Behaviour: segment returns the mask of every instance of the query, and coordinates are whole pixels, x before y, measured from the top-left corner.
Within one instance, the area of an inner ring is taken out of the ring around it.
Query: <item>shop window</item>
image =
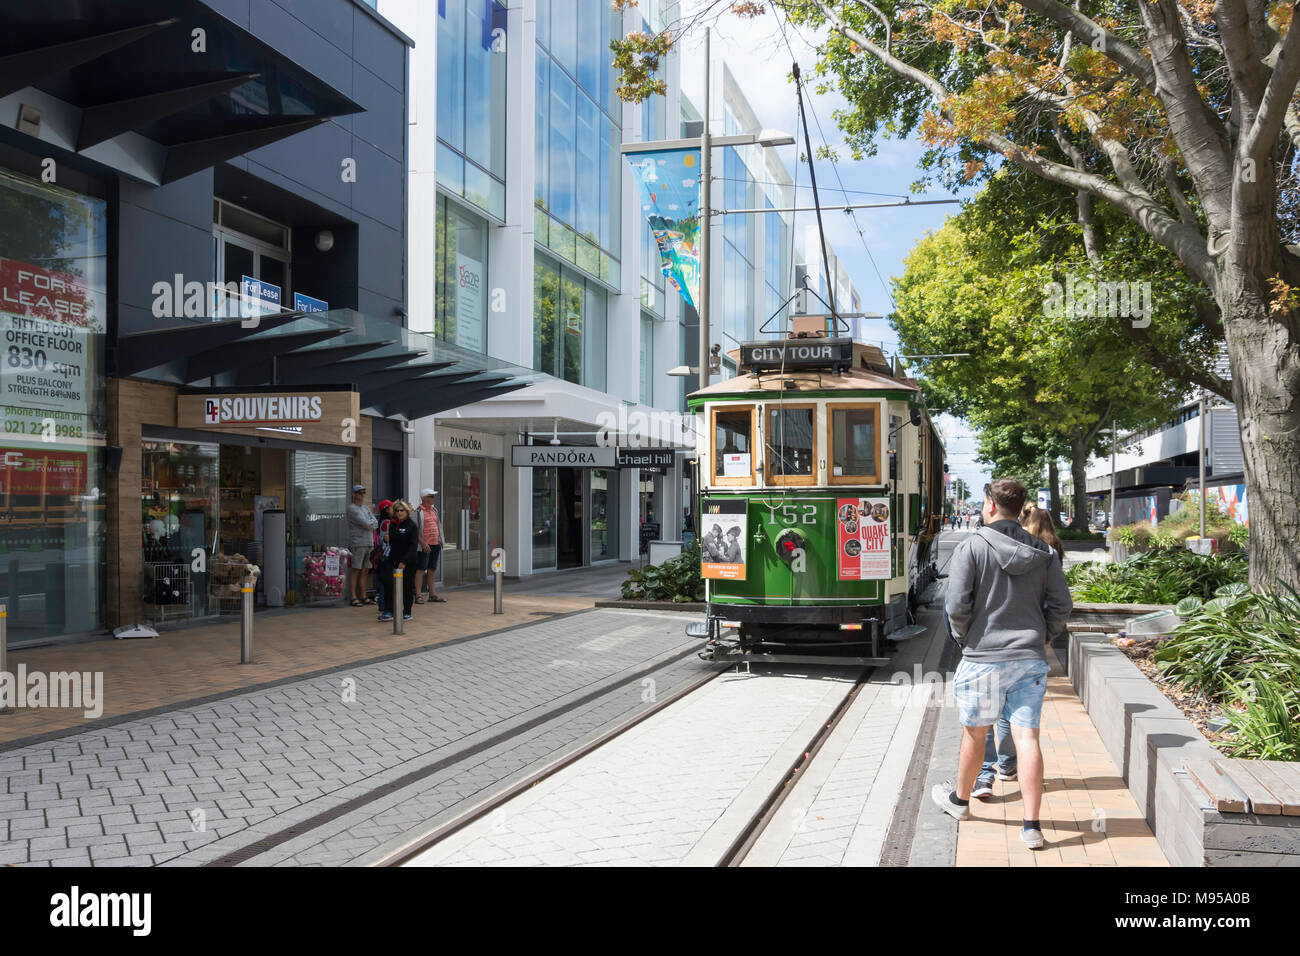
[[[711,458],[713,462],[713,484],[719,486],[748,486],[754,484],[755,465],[753,452],[754,414],[753,405],[736,408],[714,408],[713,415]]]
[[[441,195],[436,204],[435,266],[435,334],[439,338],[474,352],[486,352],[487,274],[487,221],[464,213]]]
[[[7,605],[8,639],[12,642],[96,630],[102,626],[107,504],[103,471],[106,407],[104,369],[108,260],[105,202],[0,170],[0,330],[4,333],[0,365],[0,552],[0,602]]]
[[[811,485],[816,483],[815,405],[781,405],[768,408],[766,427],[766,482],[775,485]]]
[[[876,404],[849,405],[833,404],[827,406],[830,429],[831,454],[829,484],[881,484],[879,437],[880,406]]]
[[[210,543],[216,537],[218,518],[218,445],[145,440],[142,449],[142,527],[143,561],[142,599],[146,618],[152,622],[209,617],[219,611],[218,603],[210,597]],[[195,568],[195,549],[204,551],[204,560]]]

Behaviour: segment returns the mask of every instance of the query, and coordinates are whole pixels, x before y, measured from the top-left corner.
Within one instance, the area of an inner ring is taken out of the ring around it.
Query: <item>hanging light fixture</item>
[[[558,417],[553,420],[553,434],[549,444],[553,446],[559,446],[561,443],[558,437]]]

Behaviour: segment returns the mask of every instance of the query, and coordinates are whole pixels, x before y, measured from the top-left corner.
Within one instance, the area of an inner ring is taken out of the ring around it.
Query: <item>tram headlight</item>
[[[805,548],[804,536],[797,530],[789,529],[782,532],[776,539],[774,544],[778,557],[787,562],[793,561],[795,554]]]

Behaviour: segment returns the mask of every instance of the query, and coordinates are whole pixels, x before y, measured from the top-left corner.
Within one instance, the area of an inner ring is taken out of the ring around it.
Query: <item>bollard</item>
[[[7,651],[7,605],[0,602],[0,675],[8,674]],[[9,706],[0,706],[0,714],[10,714],[14,712],[14,708]],[[15,700],[18,690],[15,681],[12,685],[15,689]]]
[[[403,624],[404,610],[403,577],[404,573],[402,568],[396,568],[394,572],[393,591],[393,599],[390,605],[394,608],[393,621],[393,635],[402,635],[404,631]]]
[[[498,548],[492,551],[491,568],[494,574],[494,615],[503,614],[503,597],[504,563],[505,553],[504,549]]]
[[[246,581],[241,587],[241,664],[253,664],[252,644],[254,585]]]

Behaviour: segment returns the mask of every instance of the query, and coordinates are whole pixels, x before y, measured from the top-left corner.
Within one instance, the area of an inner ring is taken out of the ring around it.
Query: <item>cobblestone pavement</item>
[[[410,865],[713,865],[721,858],[853,683],[844,669],[788,667],[780,671],[756,665],[751,674],[727,673],[462,830],[413,860]]]
[[[8,658],[11,669],[23,664],[29,672],[67,672],[103,674],[103,717],[89,722],[82,708],[22,709],[0,718],[0,751],[37,740],[111,726],[128,717],[143,717],[162,708],[189,704],[242,689],[252,689],[374,659],[590,608],[595,600],[579,590],[616,595],[603,577],[594,582],[585,572],[568,575],[551,593],[535,582],[518,594],[507,591],[501,616],[492,614],[492,592],[480,589],[446,591],[447,603],[417,605],[401,636],[392,634],[392,625],[377,622],[376,608],[328,607],[259,612],[254,618],[254,663],[241,666],[239,623],[228,620],[201,626],[163,631],[159,638],[144,640],[101,640],[85,643],[13,650]]]
[[[257,863],[306,852],[298,862],[340,863],[359,856],[420,816],[492,785],[494,776],[563,747],[565,734],[576,735],[617,714],[641,707],[645,684],[634,675],[677,659],[658,679],[662,694],[708,668],[691,655],[699,642],[683,638],[686,614],[593,610],[576,615],[260,690],[0,753],[5,785],[0,798],[0,863],[46,865],[202,863],[269,837],[273,844]],[[326,852],[309,839],[299,847],[274,835],[440,760],[454,766],[462,749],[486,744],[562,707],[604,690],[617,691],[618,704],[591,703],[568,712],[565,724],[548,737],[541,726],[500,748],[485,748],[460,772],[427,779],[424,791],[439,785],[437,799],[398,810],[377,802],[353,808],[335,821],[349,832]]]

